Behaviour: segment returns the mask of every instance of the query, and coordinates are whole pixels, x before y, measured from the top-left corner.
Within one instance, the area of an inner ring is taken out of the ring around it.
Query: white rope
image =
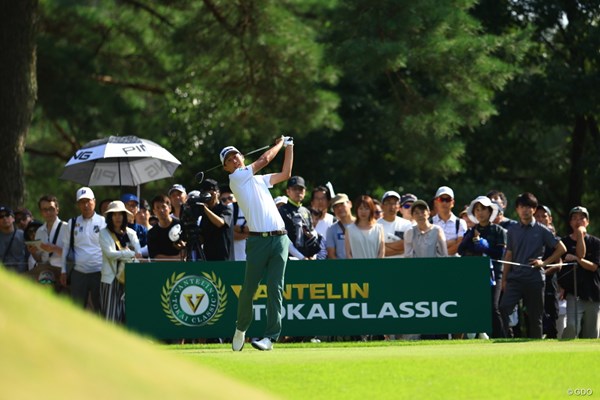
[[[525,264],[508,261],[502,260],[491,260],[498,262],[506,264],[515,265],[515,266],[530,267],[535,268],[533,265],[529,264]],[[571,263],[558,263],[545,265],[544,267],[564,266],[571,265],[575,265],[578,263],[574,262],[569,262]]]

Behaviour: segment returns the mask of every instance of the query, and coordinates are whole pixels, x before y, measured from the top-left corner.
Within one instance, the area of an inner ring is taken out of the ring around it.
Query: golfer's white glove
[[[294,145],[293,141],[293,137],[289,136],[284,136],[283,139],[283,146],[285,147],[289,146],[293,146]]]

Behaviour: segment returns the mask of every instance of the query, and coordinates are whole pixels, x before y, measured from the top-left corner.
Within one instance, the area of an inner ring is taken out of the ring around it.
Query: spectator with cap
[[[200,185],[200,192],[210,194],[209,200],[205,203],[199,203],[203,210],[200,224],[200,228],[205,256],[207,261],[217,261],[234,260],[233,241],[233,213],[231,208],[221,203],[219,196],[219,187],[217,181],[210,179],[205,179]]]
[[[187,194],[186,190],[184,186],[180,184],[175,184],[169,189],[168,194],[170,201],[170,206],[172,210],[172,215],[174,218],[181,219],[181,213],[183,205],[187,200]]]
[[[408,193],[403,195],[402,196],[400,202],[400,211],[402,218],[403,218],[411,222],[413,226],[415,223],[411,213],[411,208],[413,203],[418,200],[414,194]]]
[[[467,209],[468,218],[473,222],[474,226],[467,231],[458,249],[458,253],[462,256],[485,256],[489,258],[490,263],[491,285],[491,300],[492,329],[491,336],[495,338],[505,338],[506,332],[500,312],[498,307],[501,294],[502,264],[496,260],[501,260],[505,252],[507,237],[506,230],[492,222],[496,218],[497,212],[497,207],[487,196],[479,196],[470,203]],[[480,334],[480,338],[488,338],[487,334]]]
[[[28,270],[27,259],[28,255],[26,250],[24,232],[15,225],[15,220],[13,212],[8,206],[0,206],[0,255],[2,263],[9,269],[21,273]]]
[[[94,311],[99,313],[101,309],[100,296],[100,288],[102,264],[102,251],[100,245],[100,230],[106,226],[104,218],[95,212],[96,201],[93,191],[88,187],[82,187],[76,191],[76,199],[81,215],[70,219],[68,226],[64,229],[62,245],[63,250],[61,272],[61,284],[67,287],[67,273],[70,273],[70,294],[74,301],[83,307],[87,305],[89,297]],[[75,265],[71,271],[67,271],[67,256],[72,246],[75,256]],[[71,237],[74,238],[71,244]]]
[[[136,222],[136,215],[138,214],[140,201],[136,195],[129,193],[127,193],[122,195],[120,200],[124,205],[129,212],[130,213],[126,213],[127,221],[127,227],[134,230],[138,238],[139,243],[142,249],[146,249],[145,253],[147,253],[147,229],[145,226],[141,225]]]
[[[457,217],[452,211],[455,203],[453,190],[447,186],[442,186],[437,189],[434,199],[435,206],[437,213],[432,219],[432,224],[440,226],[443,230],[446,238],[446,242],[448,251],[448,255],[452,256],[457,255],[458,248],[466,232],[467,228],[465,221]]]
[[[404,238],[405,242],[405,250],[404,257],[409,258],[440,257],[447,257],[448,253],[444,231],[441,227],[430,222],[430,209],[428,204],[423,200],[418,200],[413,203],[411,210],[414,219],[416,223],[412,228],[405,232]]]
[[[331,201],[331,206],[337,221],[327,229],[327,259],[346,259],[345,240],[345,235],[347,228],[350,224],[354,223],[355,219],[352,214],[352,203],[346,194],[342,193],[338,193]]]
[[[534,214],[538,204],[537,199],[533,194],[527,192],[518,196],[515,202],[516,210],[520,220],[518,224],[510,226],[507,233],[507,248],[504,259],[502,286],[503,294],[499,306],[503,319],[504,328],[509,327],[508,318],[518,303],[522,299],[528,313],[528,337],[533,338],[542,338],[543,331],[542,327],[544,310],[544,287],[545,277],[543,269],[548,265],[557,262],[566,250],[565,245],[546,227],[536,222],[534,218]],[[543,258],[546,246],[554,250],[549,258]]]
[[[25,231],[26,228],[30,222],[34,219],[32,214],[31,211],[26,208],[22,207],[21,208],[17,208],[14,213],[14,217],[17,228],[23,231]]]
[[[54,282],[58,284],[60,281],[60,276],[62,261],[62,240],[64,233],[67,229],[67,224],[59,219],[59,213],[60,211],[58,199],[52,195],[44,195],[38,201],[38,207],[42,215],[44,222],[40,228],[36,231],[35,240],[39,240],[41,243],[40,247],[34,247],[30,248],[30,252],[39,266],[45,265],[54,274]]]
[[[589,225],[589,213],[586,207],[576,206],[569,211],[569,223],[571,234],[563,238],[567,251],[563,261],[570,263],[577,263],[573,266],[563,267],[560,283],[565,290],[567,303],[567,324],[562,336],[565,340],[579,337],[595,339],[600,338],[600,239],[587,233],[587,229]]]
[[[153,228],[148,231],[148,252],[149,256],[152,261],[158,261],[181,260],[180,249],[171,239],[169,235],[171,229],[178,230],[182,229],[178,218],[172,218],[170,198],[163,194],[154,197],[151,202],[151,206],[154,214],[157,218],[157,223]]]
[[[385,240],[385,258],[399,258],[403,256],[404,250],[404,233],[413,227],[411,222],[397,215],[400,208],[401,195],[394,191],[386,191],[381,200],[383,215],[377,222],[383,227]]]
[[[306,192],[306,187],[304,178],[300,176],[293,176],[288,180],[286,192],[288,199],[287,203],[278,208],[285,225],[290,242],[289,255],[295,259],[302,260],[315,260],[318,252],[320,251],[320,242],[319,235],[313,228],[311,215],[309,210],[302,205]]]
[[[558,288],[557,273],[561,268],[560,264],[555,266],[544,269],[545,278],[544,303],[543,332],[545,338],[558,338],[558,323],[560,294]],[[534,214],[536,222],[549,228],[553,234],[557,234],[552,222],[552,215],[550,210],[547,206],[539,204]],[[546,248],[543,258],[547,258],[552,254],[553,248]],[[561,335],[563,329],[561,329]]]

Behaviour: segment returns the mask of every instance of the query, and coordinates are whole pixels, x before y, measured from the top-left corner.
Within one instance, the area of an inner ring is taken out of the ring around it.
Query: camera
[[[196,190],[189,192],[187,201],[182,206],[180,222],[182,227],[182,239],[187,242],[194,241],[201,243],[201,232],[198,223],[199,218],[204,215],[204,204],[210,201],[212,195],[208,192],[202,192]]]

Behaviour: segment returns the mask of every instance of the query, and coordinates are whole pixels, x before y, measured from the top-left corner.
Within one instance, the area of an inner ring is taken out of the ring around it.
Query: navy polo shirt
[[[532,259],[542,259],[546,248],[554,249],[560,240],[545,226],[534,221],[526,225],[521,223],[511,225],[508,229],[507,236],[507,251],[512,251],[512,262],[528,265],[522,266],[511,265],[511,271],[508,276],[508,280],[518,280],[524,282],[536,282],[545,281],[544,269],[528,267]]]

